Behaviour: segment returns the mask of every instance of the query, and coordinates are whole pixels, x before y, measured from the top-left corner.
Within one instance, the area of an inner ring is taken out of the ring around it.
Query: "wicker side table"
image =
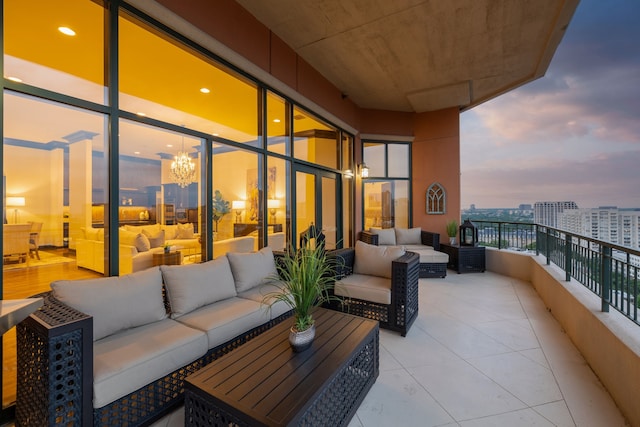
[[[464,246],[441,243],[440,246],[440,251],[447,253],[449,256],[448,268],[455,270],[459,273],[478,272],[485,272],[485,247],[481,246]]]

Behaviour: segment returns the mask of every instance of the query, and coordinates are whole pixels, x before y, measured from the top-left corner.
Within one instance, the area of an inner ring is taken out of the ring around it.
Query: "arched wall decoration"
[[[426,210],[427,214],[446,214],[446,192],[443,186],[436,182],[430,185],[427,190],[426,195]]]

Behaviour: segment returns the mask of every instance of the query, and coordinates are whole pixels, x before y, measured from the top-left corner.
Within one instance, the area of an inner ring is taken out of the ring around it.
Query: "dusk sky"
[[[582,0],[579,5],[544,77],[461,114],[461,208],[466,209],[473,203],[478,208],[517,207],[521,204],[532,204],[538,201],[574,201],[582,208],[609,206],[640,208],[640,24],[640,0]]]

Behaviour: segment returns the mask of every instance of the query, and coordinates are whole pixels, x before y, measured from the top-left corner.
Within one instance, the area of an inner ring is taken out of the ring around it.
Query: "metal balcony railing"
[[[601,300],[601,310],[607,312],[612,307],[640,326],[638,312],[640,301],[640,251],[546,226],[530,223],[501,222],[473,220],[477,227],[479,243],[484,246],[521,251],[533,252],[546,257],[547,264],[553,263],[565,271],[565,281],[574,279],[599,296]]]

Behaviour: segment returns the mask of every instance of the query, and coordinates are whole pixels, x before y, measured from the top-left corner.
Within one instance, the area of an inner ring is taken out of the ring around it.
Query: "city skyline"
[[[640,29],[635,22],[640,15],[640,2],[629,0],[602,2],[595,0],[582,0],[560,44],[545,76],[537,80],[463,113],[460,120],[461,144],[461,207],[466,210],[473,203],[478,208],[503,207],[507,208],[539,201],[574,201],[581,207],[616,206],[620,208],[640,207],[640,75]]]

